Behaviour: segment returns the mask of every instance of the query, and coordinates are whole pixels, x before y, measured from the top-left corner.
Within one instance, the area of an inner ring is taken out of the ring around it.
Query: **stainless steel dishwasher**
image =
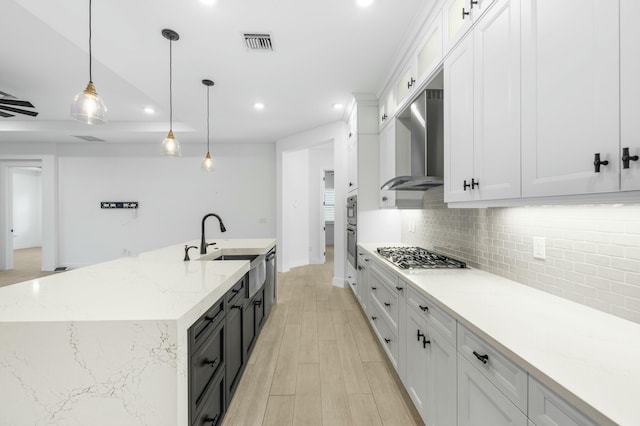
[[[265,296],[265,307],[264,305],[265,313],[265,318],[269,313],[273,304],[276,303],[277,292],[276,279],[276,248],[274,247],[266,256],[265,260],[266,264]]]

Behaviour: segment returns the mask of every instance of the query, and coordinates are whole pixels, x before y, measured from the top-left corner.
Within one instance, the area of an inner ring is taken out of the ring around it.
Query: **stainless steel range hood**
[[[397,176],[392,178],[382,185],[381,190],[410,191],[424,191],[444,184],[444,169],[443,158],[444,154],[443,115],[443,91],[439,89],[427,89],[421,93],[415,101],[397,116],[396,126],[396,172]]]

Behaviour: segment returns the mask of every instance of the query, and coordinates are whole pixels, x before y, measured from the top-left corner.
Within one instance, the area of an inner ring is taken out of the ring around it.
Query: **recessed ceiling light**
[[[344,107],[344,105],[340,103],[336,103],[332,105],[333,108],[337,110],[343,109]]]
[[[357,5],[361,7],[366,7],[370,6],[373,2],[373,0],[356,0]]]
[[[257,110],[262,110],[266,107],[265,106],[264,104],[260,102],[257,102],[254,104],[254,108]]]
[[[203,4],[208,5],[212,5],[216,3],[216,0],[200,0]]]
[[[143,108],[143,111],[148,114],[154,114],[155,112],[154,108],[148,106]]]

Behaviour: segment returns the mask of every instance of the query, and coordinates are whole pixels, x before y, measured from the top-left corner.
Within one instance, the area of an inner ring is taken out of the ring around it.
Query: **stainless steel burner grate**
[[[396,266],[402,269],[426,269],[449,268],[467,268],[465,263],[437,253],[418,247],[381,247],[376,250],[380,255]]]

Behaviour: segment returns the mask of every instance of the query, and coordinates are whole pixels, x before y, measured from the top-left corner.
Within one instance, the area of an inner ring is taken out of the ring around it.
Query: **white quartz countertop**
[[[202,262],[196,249],[192,249],[190,254],[192,261],[184,262],[184,243],[74,270],[0,288],[0,322],[47,321],[169,320],[178,320],[199,304],[214,303],[249,270],[249,262],[237,260],[216,262],[208,261],[223,254],[265,254],[276,245],[275,239],[221,239],[207,241],[217,243],[208,249],[209,254],[202,257]],[[199,245],[199,241],[189,241],[189,245]]]
[[[467,327],[482,337],[543,383],[601,424],[640,425],[640,325],[486,272],[470,268],[453,270],[439,269],[416,272],[407,272],[397,268],[376,253],[375,248],[390,244],[358,244],[370,256],[376,258],[380,264],[400,275]]]

